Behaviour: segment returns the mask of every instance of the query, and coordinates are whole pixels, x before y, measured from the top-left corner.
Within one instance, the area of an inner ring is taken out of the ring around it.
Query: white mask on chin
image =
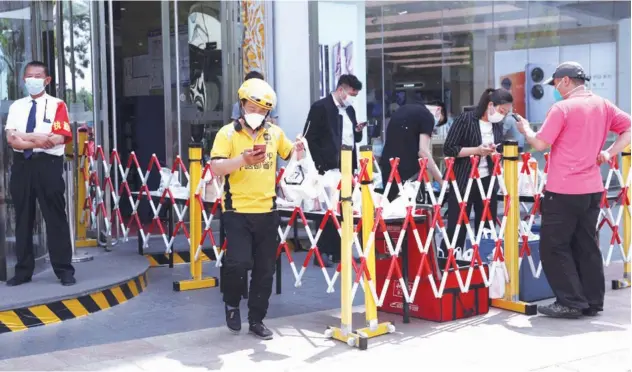
[[[244,119],[247,125],[254,130],[258,128],[262,125],[264,121],[266,116],[261,114],[253,113],[249,113],[251,114],[244,114]]]

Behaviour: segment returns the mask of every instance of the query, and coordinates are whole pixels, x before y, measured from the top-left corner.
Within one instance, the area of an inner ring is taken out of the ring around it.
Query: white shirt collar
[[[33,99],[30,95],[29,98],[29,102],[36,101],[34,102],[40,103],[48,99],[49,97],[49,95],[45,92],[43,95],[35,99]]]

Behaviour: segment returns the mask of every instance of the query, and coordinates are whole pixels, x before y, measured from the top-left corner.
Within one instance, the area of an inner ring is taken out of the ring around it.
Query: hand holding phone
[[[253,151],[256,153],[265,153],[266,151],[266,145],[264,144],[255,144],[253,147]]]
[[[362,122],[357,124],[355,129],[357,132],[361,132],[367,124],[367,122]]]

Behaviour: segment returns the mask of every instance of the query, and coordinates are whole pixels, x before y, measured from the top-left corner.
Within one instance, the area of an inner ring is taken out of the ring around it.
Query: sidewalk
[[[260,341],[242,331],[242,335],[232,336],[224,327],[220,327],[81,348],[0,361],[0,370],[7,371],[41,370],[88,371],[202,371],[211,370],[234,371],[315,371],[327,368],[333,371],[351,370],[382,371],[392,368],[405,370],[452,371],[543,371],[629,372],[632,365],[630,349],[630,290],[606,291],[606,310],[600,317],[575,320],[556,320],[539,316],[531,317],[493,309],[485,316],[443,324],[415,320],[405,326],[399,317],[380,313],[380,321],[391,320],[397,325],[396,333],[370,340],[368,351],[361,351],[323,337],[325,326],[339,324],[339,311],[326,311],[272,319],[266,322],[276,335],[273,341]],[[354,325],[362,326],[362,314],[356,314]]]

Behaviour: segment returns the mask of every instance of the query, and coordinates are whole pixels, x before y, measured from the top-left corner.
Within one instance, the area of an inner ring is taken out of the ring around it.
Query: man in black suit
[[[346,74],[340,76],[336,90],[329,95],[313,103],[310,109],[303,133],[317,169],[321,175],[330,170],[340,168],[340,161],[341,145],[353,146],[353,169],[357,169],[356,144],[362,140],[363,130],[366,124],[357,122],[355,110],[352,105],[363,85],[355,75]],[[331,219],[329,219],[321,235],[318,245],[325,265],[329,267],[335,262],[340,262],[340,237]],[[316,258],[313,264],[318,265]]]

